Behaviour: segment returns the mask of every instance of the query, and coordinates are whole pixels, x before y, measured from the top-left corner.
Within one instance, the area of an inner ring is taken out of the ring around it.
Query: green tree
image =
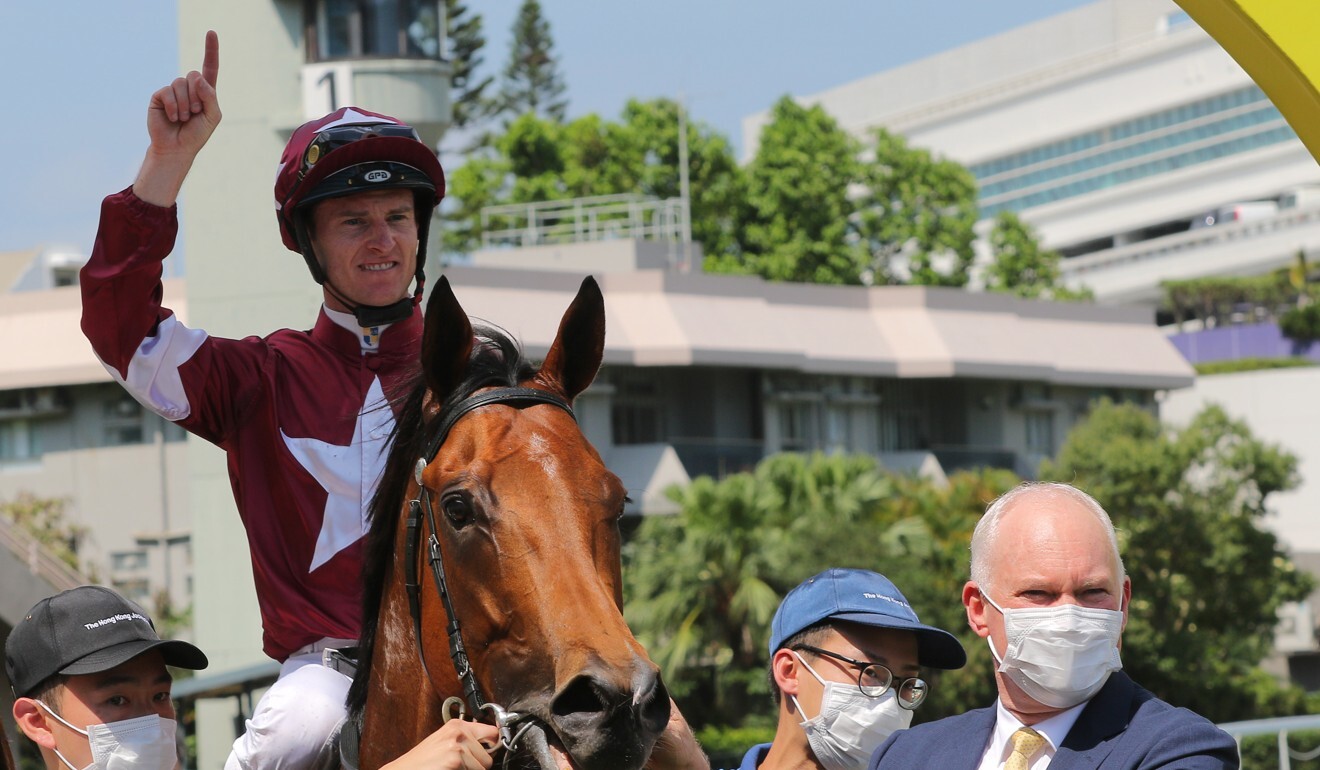
[[[516,116],[526,113],[538,114],[559,121],[563,119],[567,108],[567,101],[564,95],[567,89],[558,68],[558,61],[554,54],[549,21],[543,16],[540,3],[536,0],[524,0],[512,29],[513,39],[501,84],[498,109],[501,114]]]
[[[447,252],[464,252],[478,247],[482,230],[481,209],[494,205],[631,193],[666,199],[679,195],[677,105],[670,100],[632,101],[626,105],[621,122],[607,121],[592,113],[564,125],[532,114],[521,115],[488,141],[489,152],[472,158],[450,175],[444,239]],[[703,123],[688,123],[692,233],[708,252],[732,250],[734,217],[741,187],[741,174],[727,141]],[[491,221],[487,226],[497,229],[509,223]]]
[[[496,155],[473,155],[466,163],[455,170],[447,173],[445,209],[442,218],[443,228],[442,233],[443,251],[447,253],[467,253],[480,247],[484,227],[481,218],[482,208],[507,202],[507,188],[508,162]],[[507,223],[497,222],[489,223],[489,229],[502,229]]]
[[[754,471],[715,481],[705,477],[669,494],[682,506],[678,516],[648,518],[625,548],[625,607],[629,622],[660,663],[682,707],[694,724],[741,725],[750,717],[764,720],[771,710],[765,680],[767,624],[783,594],[807,576],[831,566],[872,568],[887,575],[899,586],[924,621],[958,634],[969,656],[964,670],[930,673],[933,694],[915,718],[924,722],[994,701],[993,661],[987,643],[969,630],[959,596],[968,575],[968,548],[972,531],[989,502],[1019,482],[1010,471],[954,472],[945,485],[882,471],[870,457],[780,455],[763,460]],[[1123,649],[1125,667],[1139,682],[1175,704],[1190,707],[1216,721],[1301,713],[1307,698],[1295,688],[1280,687],[1257,665],[1270,649],[1279,605],[1304,598],[1314,583],[1287,560],[1273,534],[1261,526],[1268,496],[1296,484],[1296,460],[1284,451],[1256,440],[1245,426],[1212,407],[1183,429],[1171,429],[1137,407],[1101,401],[1069,437],[1057,461],[1042,466],[1041,477],[1072,482],[1096,496],[1114,518],[1134,592]]]
[[[742,253],[731,255],[715,254],[706,263],[711,271],[757,274],[770,280],[841,284],[861,284],[862,254],[849,239],[849,219],[855,209],[847,192],[858,174],[857,143],[819,106],[803,107],[786,95],[773,106],[770,122],[762,129],[757,153],[746,169],[747,191],[738,225]]]
[[[79,544],[87,532],[85,527],[70,524],[66,519],[66,509],[69,501],[65,498],[43,498],[27,492],[20,492],[12,500],[0,501],[0,515],[47,549],[53,555],[75,570],[80,568],[78,553]]]
[[[1056,462],[1043,463],[1040,477],[1071,482],[1093,494],[1114,518],[1133,590],[1130,620],[1124,635],[1124,667],[1147,688],[1176,704],[1188,707],[1217,722],[1297,712],[1305,706],[1300,692],[1279,687],[1257,666],[1271,648],[1278,608],[1286,602],[1303,600],[1313,587],[1313,579],[1296,569],[1270,531],[1262,527],[1268,495],[1293,488],[1298,482],[1295,457],[1276,446],[1258,441],[1243,423],[1231,419],[1218,407],[1208,407],[1182,430],[1168,428],[1139,407],[1102,402],[1069,436]]]
[[[481,13],[471,13],[462,0],[446,0],[447,37],[450,47],[452,114],[453,129],[470,128],[480,123],[490,114],[492,107],[490,99],[485,93],[494,80],[493,76],[480,77],[478,71],[484,61],[482,51],[486,43]]]
[[[727,139],[702,121],[686,120],[692,237],[702,245],[708,260],[737,251],[735,223],[744,191],[743,175]],[[620,184],[611,193],[637,192],[663,199],[677,198],[680,194],[678,131],[679,104],[670,98],[646,101],[630,100],[625,107],[613,151],[627,157],[635,179],[631,187]],[[633,180],[632,175],[621,180]]]
[[[1013,294],[1020,297],[1075,301],[1093,299],[1090,289],[1072,290],[1061,284],[1060,255],[1041,246],[1033,229],[1014,212],[1002,211],[997,215],[989,237],[992,260],[986,271],[985,286],[987,291]]]
[[[899,585],[924,620],[964,635],[970,653],[974,646],[958,598],[967,576],[967,542],[986,503],[1018,482],[1009,472],[956,473],[944,487],[914,477],[889,474],[867,455],[782,454],[766,458],[754,470],[715,481],[705,476],[669,493],[682,506],[678,516],[648,518],[625,549],[625,610],[630,623],[663,670],[687,717],[697,723],[742,724],[745,717],[770,714],[766,680],[768,624],[783,595],[808,576],[830,567],[857,567],[882,571]],[[949,671],[931,675],[939,683],[923,715],[948,715],[993,698],[993,682],[984,669],[955,680]]]
[[[772,579],[785,571],[785,531],[780,525],[780,509],[775,494],[752,474],[742,472],[718,482],[704,476],[669,494],[682,508],[676,517],[649,517],[625,550],[625,610],[629,623],[665,673],[667,683],[676,697],[689,696],[699,713],[689,715],[689,719],[727,721],[728,716],[753,706],[747,697],[755,688],[754,669],[761,658],[759,646],[782,593],[782,586]]]
[[[966,286],[974,257],[975,225],[978,218],[977,185],[970,171],[955,162],[934,157],[928,150],[911,147],[903,137],[880,128],[873,133],[872,162],[862,164],[861,182],[866,191],[857,204],[856,233],[867,249],[870,283],[905,283],[942,286]]]

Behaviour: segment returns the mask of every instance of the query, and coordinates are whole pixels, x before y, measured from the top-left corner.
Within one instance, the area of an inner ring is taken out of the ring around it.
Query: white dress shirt
[[[1045,747],[1030,761],[1030,770],[1045,770],[1064,739],[1075,723],[1086,704],[1085,702],[1031,726],[1046,739]],[[1009,739],[1024,724],[1006,710],[1001,701],[996,700],[996,723],[977,770],[1001,770],[1011,751]]]

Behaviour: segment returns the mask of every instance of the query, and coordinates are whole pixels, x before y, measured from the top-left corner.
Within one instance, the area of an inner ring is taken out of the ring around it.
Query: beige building
[[[605,369],[577,405],[584,430],[631,489],[637,513],[665,511],[664,487],[698,474],[742,470],[773,451],[822,449],[871,452],[892,466],[937,475],[958,467],[989,464],[1029,473],[1040,458],[1052,454],[1095,396],[1106,395],[1156,409],[1156,392],[1191,385],[1193,372],[1152,325],[1148,311],[1051,304],[923,288],[855,288],[768,284],[758,279],[671,272],[653,249],[624,240],[576,255],[551,252],[544,270],[513,257],[446,272],[466,310],[514,332],[533,356],[543,353],[584,272],[599,275],[608,308]],[[180,0],[181,71],[198,65],[205,29],[217,29],[223,45],[223,124],[195,165],[180,206],[187,281],[167,281],[166,300],[192,326],[229,338],[311,325],[320,297],[300,258],[281,246],[270,199],[276,162],[292,128],[339,105],[354,103],[420,125],[437,141],[448,119],[447,65],[430,56],[422,3],[243,0],[222,4]],[[238,693],[267,674],[245,536],[233,505],[223,455],[212,446],[142,414],[137,440],[113,447],[97,441],[125,406],[78,331],[77,291],[52,283],[7,296],[0,317],[0,344],[25,351],[0,362],[0,397],[40,400],[36,392],[54,386],[66,408],[41,420],[42,430],[71,436],[60,451],[43,441],[16,463],[0,459],[0,494],[11,496],[28,484],[71,495],[71,510],[109,522],[140,513],[143,532],[187,536],[165,548],[191,560],[171,569],[171,580],[190,575],[195,640],[213,661],[198,691]],[[200,767],[220,768],[246,699],[207,700],[198,705]],[[392,35],[379,35],[382,8],[400,9]],[[159,547],[145,549],[147,573],[154,571]],[[126,519],[114,529],[123,536],[138,527]]]
[[[578,399],[582,428],[629,488],[635,514],[669,511],[662,490],[696,475],[740,471],[775,451],[816,450],[872,453],[892,468],[937,475],[962,467],[991,464],[1029,474],[1041,458],[1052,454],[1095,397],[1103,395],[1155,408],[1157,392],[1191,385],[1192,371],[1142,310],[1035,302],[945,289],[835,287],[765,283],[759,279],[632,269],[623,257],[606,256],[595,266],[608,308],[605,365],[596,383]],[[131,590],[123,552],[141,551],[142,563],[133,563],[147,578],[191,581],[196,641],[214,660],[204,679],[179,684],[181,694],[239,692],[266,676],[244,535],[232,505],[223,456],[213,447],[122,403],[122,393],[95,360],[79,329],[75,286],[9,294],[0,315],[0,343],[19,354],[0,362],[0,399],[36,404],[54,391],[58,409],[0,413],[0,432],[24,422],[37,439],[26,457],[0,457],[0,498],[29,491],[69,497],[73,522],[88,526],[98,548],[84,552],[106,581]],[[512,331],[534,358],[544,353],[581,279],[581,272],[467,267],[445,271],[466,311]],[[233,718],[250,703],[225,698],[200,702],[201,766],[219,767],[233,734]],[[196,325],[193,277],[167,281],[166,301]],[[163,532],[175,537],[164,551],[150,538]],[[621,256],[636,245],[619,243]]]

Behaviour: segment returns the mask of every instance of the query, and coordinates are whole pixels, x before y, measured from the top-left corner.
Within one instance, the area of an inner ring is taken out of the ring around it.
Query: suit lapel
[[[1136,685],[1125,673],[1119,671],[1113,673],[1105,685],[1092,699],[1083,710],[1050,764],[1050,770],[1092,770],[1099,767],[1106,756],[1113,750],[1115,736],[1120,736],[1128,726]]]
[[[943,770],[976,770],[980,762],[996,720],[996,711],[994,707],[970,711],[961,720],[952,720],[962,724],[951,725],[955,734],[948,735],[938,750],[932,752],[931,761],[921,764],[921,767],[939,768]],[[969,747],[975,748],[969,752]]]

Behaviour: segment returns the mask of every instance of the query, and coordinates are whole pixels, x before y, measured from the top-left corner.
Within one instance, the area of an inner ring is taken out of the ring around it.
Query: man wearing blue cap
[[[929,686],[920,676],[920,668],[957,669],[964,665],[967,657],[959,641],[949,632],[922,624],[895,584],[878,573],[857,569],[830,569],[804,581],[785,596],[772,621],[769,644],[771,689],[778,707],[778,725],[773,743],[754,746],[746,755],[739,770],[787,770],[791,768],[816,768],[826,770],[858,770],[865,767],[872,753],[892,732],[909,726],[913,712],[929,693]]]

